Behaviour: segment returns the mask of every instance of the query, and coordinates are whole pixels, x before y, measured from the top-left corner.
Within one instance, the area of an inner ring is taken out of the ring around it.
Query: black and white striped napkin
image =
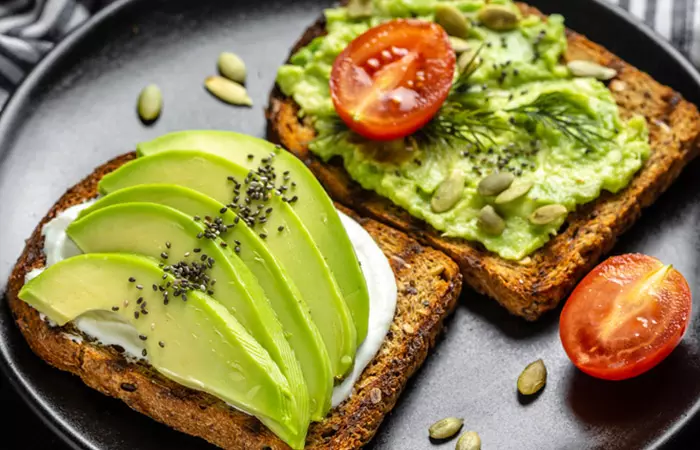
[[[113,0],[0,0],[0,105],[4,102],[8,94],[23,79],[26,74],[53,46],[60,39],[85,21],[96,11]],[[696,65],[700,65],[700,32],[695,33],[700,27],[700,0],[606,0],[630,12],[643,20],[690,58]]]

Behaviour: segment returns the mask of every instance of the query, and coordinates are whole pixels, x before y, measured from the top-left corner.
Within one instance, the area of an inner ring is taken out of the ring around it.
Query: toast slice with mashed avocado
[[[9,280],[7,298],[17,324],[33,351],[51,365],[79,376],[89,386],[105,394],[122,400],[132,408],[177,430],[199,437],[225,449],[289,449],[287,445],[257,419],[229,406],[213,395],[187,387],[163,376],[152,367],[142,362],[136,363],[124,356],[122,349],[97,344],[94,339],[70,339],[65,335],[80,333],[68,323],[67,327],[52,326],[33,308],[19,298],[28,272],[45,267],[43,226],[64,210],[98,196],[98,184],[102,178],[136,157],[131,153],[117,158],[96,169],[91,175],[66,192],[36,227],[16,265]],[[368,365],[354,386],[350,397],[332,410],[326,418],[311,425],[306,438],[306,448],[358,449],[369,441],[394,405],[407,381],[425,359],[448,314],[453,310],[461,289],[461,276],[455,263],[441,252],[423,246],[403,233],[371,219],[364,219],[341,207],[342,211],[357,220],[377,243],[391,264],[398,290],[395,316],[381,348]],[[166,351],[175,345],[177,335],[170,333],[160,342],[147,341],[149,352]],[[91,254],[67,259],[54,272],[75,263],[95,261],[101,255]],[[117,264],[120,260],[132,267],[141,260],[117,255],[116,259],[105,256],[104,264]],[[228,322],[236,320],[220,307],[207,320],[220,316]],[[256,357],[260,368],[272,362],[264,351]],[[159,271],[156,263],[143,260],[144,270]],[[215,305],[197,294],[190,300]],[[39,295],[41,285],[35,284],[30,290]],[[154,332],[145,322],[142,333]],[[246,340],[245,331],[237,330],[240,339]],[[164,360],[162,364],[172,368],[174,363]],[[160,296],[154,286],[152,296]],[[257,348],[257,344],[249,342],[248,347]],[[289,389],[281,384],[280,393]],[[155,300],[143,295],[150,304]],[[140,313],[147,307],[143,301]],[[84,270],[93,270],[88,264]]]
[[[309,148],[318,136],[315,124],[294,99],[284,94],[279,84],[272,92],[268,112],[268,138],[286,148],[306,163],[336,201],[409,234],[423,243],[445,252],[457,262],[465,279],[474,289],[495,299],[512,313],[533,321],[555,307],[614,244],[619,236],[639,218],[643,209],[653,203],[678,176],[683,168],[698,152],[697,139],[700,132],[700,115],[696,107],[671,88],[664,86],[599,45],[572,31],[564,29],[560,15],[550,21],[536,9],[519,3],[522,24],[534,15],[542,29],[528,42],[535,42],[534,61],[559,44],[564,61],[590,61],[613,70],[614,77],[605,84],[593,81],[603,92],[599,95],[613,100],[619,111],[619,119],[629,126],[641,116],[646,120],[650,146],[633,159],[635,170],[619,178],[623,182],[611,189],[605,187],[590,198],[580,192],[580,198],[567,207],[570,212],[550,229],[538,228],[541,240],[524,253],[514,252],[507,258],[498,255],[511,250],[490,237],[475,240],[449,236],[445,229],[439,230],[417,216],[430,216],[430,203],[425,201],[428,211],[402,207],[387,197],[406,202],[405,197],[419,198],[398,184],[375,183],[368,177],[358,179],[359,168],[364,162],[353,159],[349,167],[343,156],[336,155],[333,142],[320,152]],[[323,46],[318,39],[326,35],[326,19],[322,18],[305,32],[292,50],[289,65],[319,57],[313,51],[339,51],[351,38],[344,36]],[[509,35],[490,42],[486,53],[507,52]],[[330,19],[336,21],[334,38],[340,37],[344,11],[332,10]],[[484,8],[480,2],[455,2],[469,18],[476,13],[468,8]],[[517,74],[508,67],[495,82],[507,86]],[[476,222],[473,216],[462,216],[455,226]],[[519,72],[531,69],[534,77],[542,65],[530,68],[524,63]],[[314,83],[309,82],[296,85],[311,91],[315,93]],[[356,34],[355,22],[348,20],[347,33]],[[498,159],[498,172],[511,161]],[[493,64],[494,71],[510,64],[510,59],[499,66]],[[372,190],[363,189],[358,180],[365,184],[373,184]],[[549,39],[557,31],[562,43]],[[563,76],[553,69],[552,79]],[[430,17],[431,11],[413,13]],[[546,44],[540,55],[537,45]],[[514,96],[528,96],[527,92],[521,91]],[[524,167],[512,170],[517,176]],[[402,16],[406,11],[388,12]],[[294,76],[300,72],[287,71],[287,75]],[[299,81],[286,79],[290,86]],[[587,180],[576,180],[586,187]],[[383,7],[394,3],[382,2]],[[483,203],[477,203],[477,212]]]

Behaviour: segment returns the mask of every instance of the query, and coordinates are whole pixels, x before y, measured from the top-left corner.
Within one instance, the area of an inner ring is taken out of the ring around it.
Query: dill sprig
[[[540,95],[531,103],[505,110],[509,113],[524,116],[534,123],[538,123],[547,128],[555,129],[566,137],[581,144],[588,149],[595,147],[595,145],[612,139],[611,133],[601,133],[600,130],[604,130],[591,114],[580,104],[571,100],[568,95],[560,92],[551,92]]]
[[[480,151],[491,145],[495,145],[493,135],[499,131],[507,131],[511,130],[511,125],[496,115],[494,111],[483,109],[464,109],[454,104],[446,104],[435,117],[422,128],[416,132],[415,137],[418,142],[430,145],[435,144],[466,143]]]

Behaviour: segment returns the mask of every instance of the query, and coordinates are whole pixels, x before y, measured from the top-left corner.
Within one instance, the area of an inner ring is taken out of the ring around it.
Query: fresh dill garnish
[[[496,144],[493,138],[494,132],[501,131],[507,131],[511,130],[511,125],[500,117],[493,111],[485,109],[464,109],[453,103],[446,103],[437,115],[414,135],[418,142],[426,145],[440,144],[444,145],[456,142],[466,143],[480,151],[489,146]]]
[[[611,140],[612,136],[608,133],[603,134],[600,130],[604,130],[585,108],[570,99],[567,95],[560,92],[551,92],[540,95],[531,103],[506,110],[508,113],[525,116],[533,123],[538,123],[545,127],[557,130],[563,135],[570,139],[578,142],[589,150],[599,143]]]

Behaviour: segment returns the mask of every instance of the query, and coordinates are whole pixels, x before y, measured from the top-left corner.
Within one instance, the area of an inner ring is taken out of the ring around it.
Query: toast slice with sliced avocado
[[[204,439],[223,448],[232,449],[268,448],[283,449],[290,448],[257,419],[227,405],[220,397],[243,409],[252,406],[236,402],[255,391],[255,386],[209,385],[211,394],[187,387],[188,380],[179,383],[162,375],[152,366],[127,359],[118,347],[100,345],[91,339],[67,339],[66,333],[80,333],[69,322],[72,315],[79,315],[83,310],[63,311],[64,326],[52,326],[33,308],[18,297],[28,273],[45,265],[43,226],[63,210],[98,196],[98,184],[102,178],[135,158],[128,153],[105,164],[67,192],[40,222],[30,238],[11,275],[7,292],[9,304],[19,327],[33,351],[51,365],[79,376],[89,386],[105,394],[122,400],[132,408],[175,429]],[[461,275],[456,264],[441,252],[421,245],[403,233],[370,219],[364,219],[341,207],[369,232],[391,263],[398,289],[396,314],[381,348],[355,385],[351,396],[331,411],[325,419],[311,424],[306,439],[306,448],[357,449],[367,443],[396,402],[408,379],[426,358],[446,317],[455,306],[461,287]],[[294,390],[272,358],[241,326],[231,311],[208,296],[192,293],[187,300],[197,307],[192,309],[178,307],[172,314],[200,314],[194,321],[209,321],[216,324],[206,338],[228,347],[245,349],[244,356],[250,360],[244,368],[246,379],[258,379],[271,385],[266,395],[253,406],[278,435],[295,429],[293,405]],[[70,288],[97,275],[96,266],[108,266],[110,274],[119,271],[121,283],[111,285],[109,279],[102,283],[104,308],[110,308],[134,324],[145,336],[156,329],[161,337],[144,341],[145,349],[154,357],[153,362],[175,374],[182,369],[183,359],[159,359],[170,346],[176,345],[181,328],[161,329],[161,323],[140,322],[120,309],[124,286],[138,290],[137,284],[122,280],[128,273],[144,279],[148,274],[164,274],[156,259],[130,255],[90,253],[68,259],[49,268],[46,272],[75,273],[76,279],[64,280]],[[95,221],[124,218],[124,214],[115,215],[111,211],[127,208],[129,214],[148,215],[160,208],[152,201],[155,195],[162,204],[187,212],[188,207],[207,207],[207,198],[186,190],[167,200],[155,194],[156,187],[138,185],[120,190],[121,200],[113,196],[109,202],[93,204],[91,214],[82,215],[68,233],[89,249],[106,252],[121,250],[142,251],[122,236],[105,243],[105,232],[126,234],[117,227],[99,226]],[[142,315],[148,301],[151,318],[161,306],[162,294],[154,286],[143,285]],[[24,290],[24,299],[53,295],[53,286],[43,285],[39,276]],[[217,367],[201,367],[202,377],[217,377]],[[90,308],[98,307],[87,297],[74,305]],[[79,221],[88,219],[93,222],[89,228],[82,229]],[[164,250],[176,251],[174,244]]]
[[[672,89],[659,83],[645,73],[627,63],[601,46],[572,31],[566,30],[567,48],[564,60],[588,60],[614,69],[617,73],[607,86],[619,108],[621,117],[626,120],[636,115],[643,115],[648,123],[651,154],[629,184],[615,195],[605,191],[595,200],[579,206],[569,214],[556,236],[527,257],[517,260],[507,260],[485,249],[483,245],[462,239],[446,237],[442,233],[375,192],[364,189],[350,177],[339,157],[324,162],[310,151],[308,145],[316,136],[315,127],[301,114],[299,105],[277,87],[272,91],[268,111],[268,138],[292,152],[312,170],[334,200],[377,220],[402,230],[425,245],[441,250],[457,262],[467,283],[476,290],[495,299],[512,313],[528,320],[536,320],[545,312],[554,308],[573,288],[580,279],[612,248],[616,241],[669,186],[698,151],[697,139],[700,132],[700,115],[696,107]],[[326,33],[323,18],[305,31],[293,49],[291,55]],[[524,17],[531,15],[544,16],[536,9],[521,3],[517,5]]]

